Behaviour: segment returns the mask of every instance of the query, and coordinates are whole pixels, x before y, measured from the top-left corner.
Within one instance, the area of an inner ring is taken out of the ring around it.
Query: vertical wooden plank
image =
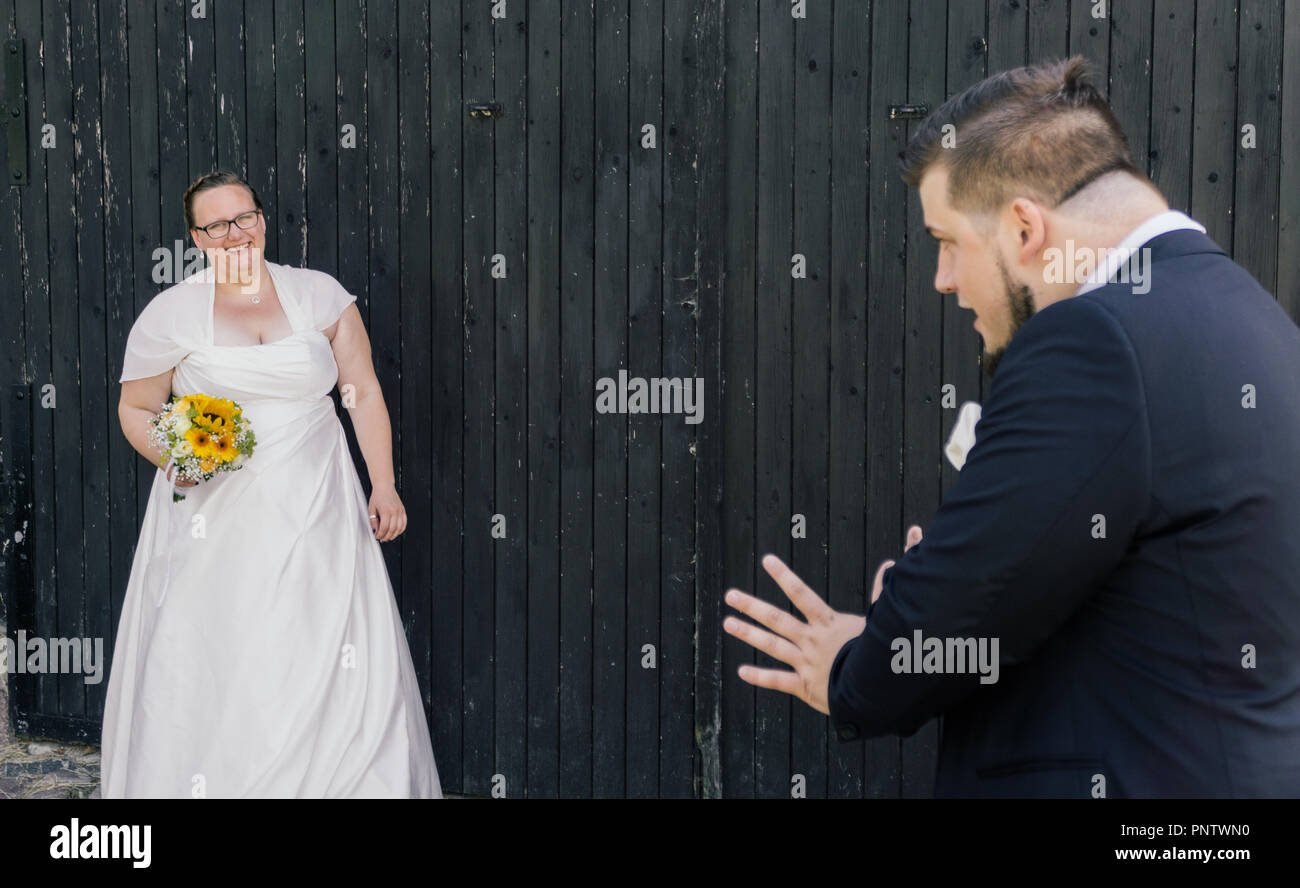
[[[24,382],[14,382],[6,387],[0,412],[0,455],[6,475],[3,491],[5,499],[0,505],[0,532],[4,532],[3,553],[0,564],[0,622],[4,623],[7,636],[13,638],[22,630],[32,631],[34,626],[33,605],[31,514],[33,500],[31,466],[32,443],[31,439],[32,387]],[[7,677],[8,708],[0,733],[8,743],[12,725],[13,733],[22,734],[29,730],[35,692],[32,682],[25,675]],[[16,230],[12,236],[0,236],[6,243],[6,249],[17,247],[18,235]],[[32,185],[29,166],[28,187]],[[10,192],[15,199],[17,189]]]
[[[460,18],[454,5],[444,13],[439,7],[435,26],[431,20],[431,59],[438,65],[431,97],[433,169],[430,190],[434,242],[432,248],[433,323],[432,340],[432,453],[427,457],[432,470],[431,555],[438,572],[433,582],[432,630],[429,645],[436,750],[456,763],[457,786],[464,786],[460,773],[465,754],[462,745],[462,721],[465,708],[462,621],[464,595],[479,596],[480,590],[463,582],[466,575],[460,560],[462,524],[463,502],[461,473],[464,396],[461,368],[464,339],[463,312],[463,275],[462,128],[466,123],[460,74]],[[522,791],[523,778],[506,789]]]
[[[57,636],[65,638],[102,637],[106,622],[96,618],[98,603],[108,599],[109,526],[107,436],[95,430],[110,428],[109,421],[117,412],[108,408],[105,288],[103,126],[105,116],[100,104],[99,20],[97,4],[72,4],[71,11],[73,110],[76,120],[75,175],[76,215],[64,223],[75,230],[77,302],[75,364],[79,402],[63,401],[63,411],[76,413],[79,446],[70,447],[68,453],[79,451],[82,489],[68,492],[80,497],[81,523],[79,538],[80,561],[60,579],[61,594],[65,584],[74,597],[61,598]],[[102,710],[102,697],[97,707],[89,698],[97,689],[86,684],[84,675],[71,673],[60,676],[60,716],[83,717]],[[73,324],[67,316],[60,324]]]
[[[865,613],[870,584],[863,544],[866,534],[866,357],[867,246],[868,242],[867,189],[870,160],[867,144],[874,121],[861,110],[870,107],[871,39],[872,18],[880,13],[867,5],[853,6],[838,4],[834,7],[832,76],[830,226],[830,270],[831,323],[829,333],[830,376],[828,429],[829,436],[827,548],[831,555],[825,585],[828,603],[837,610]],[[864,744],[840,742],[826,720],[832,735],[828,741],[827,796],[839,798],[861,798],[864,784]]]
[[[662,434],[662,468],[661,657],[661,796],[675,798],[692,797],[696,756],[693,709],[685,704],[692,694],[694,662],[695,539],[694,530],[694,483],[697,427],[686,423],[684,414],[667,413],[659,417]],[[665,170],[663,200],[665,206],[663,263],[661,272],[663,308],[663,376],[685,381],[695,376],[694,344],[697,337],[698,297],[696,193],[699,131],[703,122],[696,116],[693,93],[696,81],[698,25],[696,9],[669,4],[664,25],[664,115],[667,128],[663,135]]]
[[[255,2],[244,5],[247,93],[245,112],[247,123],[247,180],[257,192],[263,203],[266,232],[266,257],[281,264],[293,264],[280,247],[283,240],[280,229],[284,216],[277,198],[280,173],[277,161],[277,122],[275,69],[272,63],[275,46],[275,27],[274,10],[271,3]]]
[[[1205,226],[1208,235],[1228,253],[1233,255],[1232,203],[1234,195],[1234,162],[1236,138],[1237,10],[1233,0],[1197,0],[1196,23],[1191,202],[1192,215]]]
[[[1069,55],[1084,55],[1091,64],[1097,75],[1092,79],[1096,87],[1104,96],[1108,96],[1109,83],[1110,43],[1111,26],[1116,13],[1114,0],[1071,0],[1070,6],[1069,45]]]
[[[1282,116],[1279,130],[1284,134],[1281,147],[1279,182],[1280,205],[1277,244],[1278,269],[1276,295],[1280,303],[1294,321],[1300,324],[1300,264],[1295,260],[1300,254],[1300,139],[1294,136],[1300,129],[1300,52],[1284,52],[1281,97]],[[1300,0],[1285,0],[1283,30],[1283,47],[1300,47]]]
[[[337,48],[337,96],[331,91],[330,98],[336,105],[336,118],[331,144],[337,152],[337,278],[349,292],[357,295],[357,307],[363,319],[368,318],[370,297],[368,291],[369,257],[367,248],[369,201],[368,167],[370,142],[367,107],[367,29],[365,0],[336,0],[337,14],[335,22],[334,41]],[[355,147],[341,144],[345,129],[355,137]]]
[[[561,99],[560,21],[553,4],[538,4],[528,26],[528,97],[530,128],[528,144],[528,426],[529,508],[528,703],[528,795],[553,798],[559,791],[560,716],[559,711],[560,662],[556,640],[560,638],[559,557],[560,512],[561,314],[560,209],[562,165],[556,162],[561,126]]]
[[[1275,238],[1260,233],[1277,231],[1279,220],[1279,168],[1281,161],[1281,119],[1282,9],[1277,0],[1241,0],[1239,38],[1239,70],[1233,138],[1235,147],[1234,193],[1232,211],[1234,230],[1234,260],[1252,274],[1266,290],[1274,288],[1277,274],[1278,257]],[[1249,137],[1243,131],[1247,125],[1254,129]],[[1288,136],[1293,140],[1300,136],[1293,130]],[[1296,260],[1294,253],[1286,259],[1294,264]]]
[[[438,345],[433,343],[429,283],[431,279],[430,160],[430,89],[429,47],[430,23],[427,8],[409,4],[398,7],[397,31],[398,51],[397,204],[400,216],[386,234],[397,237],[400,261],[397,292],[384,294],[382,312],[388,337],[389,385],[384,394],[394,428],[393,440],[395,477],[408,518],[408,528],[396,546],[389,546],[390,573],[413,663],[422,664],[429,662],[431,596],[433,572],[430,544],[433,464],[430,443],[433,433],[431,362]],[[442,73],[453,83],[458,82],[459,65]],[[420,680],[422,698],[429,700],[428,682]],[[319,140],[324,141],[326,126],[321,124]],[[458,562],[453,549],[450,561]]]
[[[626,698],[626,796],[632,798],[656,797],[660,786],[660,677],[664,668],[660,619],[660,418],[650,413],[628,415],[627,585]],[[660,275],[664,205],[661,200],[667,121],[663,108],[663,5],[653,0],[629,0],[629,92],[627,125],[630,131],[628,218],[628,327],[627,362],[630,375],[655,376],[661,372]],[[644,646],[653,645],[655,668],[642,668]],[[530,564],[530,574],[548,583],[550,564],[547,560],[541,573]],[[646,126],[654,128],[654,146],[642,147]],[[533,191],[539,199],[551,191],[545,180]],[[540,375],[548,371],[530,360],[532,372]],[[538,282],[550,281],[551,270],[543,265],[544,274]],[[533,142],[545,137],[539,128]],[[535,250],[530,265],[539,263]]]
[[[758,161],[758,2],[727,3],[725,21],[725,101],[726,113],[718,125],[723,132],[726,156],[726,226],[723,331],[723,393],[725,470],[723,497],[728,518],[724,559],[727,584],[762,596],[767,574],[757,567],[755,458],[756,420],[756,320],[758,300],[756,272]],[[724,635],[721,648],[722,665],[721,712],[722,748],[721,781],[725,797],[755,797],[755,706],[757,690],[737,676],[738,666],[754,661],[754,648],[729,635]],[[740,617],[732,608],[725,608],[724,613]]]
[[[909,524],[927,525],[941,498],[941,473],[943,432],[941,398],[944,320],[942,300],[953,298],[936,293],[933,284],[938,247],[925,230],[923,209],[916,191],[908,191],[906,205],[907,229],[904,332],[903,519],[895,525],[892,544],[877,560],[899,556]],[[946,4],[926,4],[927,15],[919,15],[924,0],[913,0],[909,42],[907,101],[937,106],[943,96],[948,33]],[[907,798],[932,796],[937,739],[937,721],[931,721],[911,737],[902,739],[902,795]],[[909,124],[909,138],[920,124]]]
[[[757,214],[757,296],[763,309],[755,333],[757,362],[755,415],[757,452],[756,456],[757,546],[760,553],[772,552],[788,564],[791,559],[791,479],[792,369],[791,365],[792,259],[797,250],[792,239],[794,138],[794,22],[787,4],[760,4],[757,37],[759,45],[758,88],[759,100]],[[790,730],[792,703],[788,695],[759,690],[756,702],[755,741],[755,793],[765,799],[790,796]],[[788,599],[764,571],[755,590],[756,595],[788,611],[794,610]],[[755,650],[752,662],[763,668],[783,668],[779,660]]]
[[[215,84],[216,93],[215,152],[217,167],[238,172],[247,178],[246,136],[247,132],[246,110],[248,103],[246,88],[246,52],[244,30],[244,3],[240,0],[224,0],[218,5],[209,3],[207,7],[213,25]]]
[[[1028,44],[1027,63],[1034,64],[1058,60],[1065,57],[1069,50],[1069,0],[1025,0],[1027,8],[1027,22]]]
[[[495,328],[491,258],[497,250],[493,242],[493,128],[489,118],[467,119],[460,133],[464,170],[462,224],[464,235],[462,262],[464,280],[463,355],[463,460],[464,486],[462,555],[465,583],[463,636],[465,646],[463,735],[467,792],[487,793],[496,767],[493,752],[493,665],[487,653],[493,650],[494,556],[492,535],[494,456],[494,354]],[[460,32],[462,77],[467,100],[492,96],[492,21],[485,6],[465,0],[461,5],[459,24],[441,15],[433,29]],[[449,145],[438,145],[441,154],[455,150]],[[438,77],[448,77],[440,68]]]
[[[905,16],[883,3],[872,18],[871,48],[870,165],[867,296],[867,522],[865,544],[867,575],[872,576],[879,562],[898,553],[902,513],[904,310],[908,188],[899,176],[895,160],[907,145],[906,121],[889,119],[889,105],[900,104],[908,93],[908,25]],[[887,737],[865,741],[866,797],[897,797],[901,789],[901,744],[897,738]]]
[[[275,227],[281,230],[274,261],[293,266],[307,266],[306,171],[305,80],[303,0],[274,0],[274,63],[275,127],[276,208]],[[389,557],[390,573],[393,559]]]
[[[1195,57],[1196,7],[1182,0],[1155,0],[1152,33],[1152,88],[1150,112],[1149,174],[1172,208],[1191,214],[1191,178],[1193,106],[1193,68]]]
[[[154,252],[162,243],[159,144],[160,139],[156,23],[153,0],[129,0],[127,10],[130,164],[130,237],[132,266],[121,309],[123,325],[128,329],[161,285],[154,272]],[[112,480],[131,489],[131,507],[120,515],[121,533],[126,548],[119,549],[115,536],[114,552],[111,629],[114,641],[145,507],[157,471],[128,444],[129,474]],[[125,351],[124,340],[116,349],[111,381],[117,383]],[[113,438],[126,442],[118,421],[114,426]],[[120,400],[120,386],[114,393]]]
[[[338,192],[337,88],[334,5],[332,1],[311,4],[310,13],[304,17],[304,39],[306,158],[306,182],[307,260],[311,268],[321,270],[337,276],[339,215]]]
[[[187,3],[181,4],[185,35],[185,80],[187,87],[185,94],[188,124],[188,138],[186,143],[190,179],[195,178],[216,168],[217,154],[217,91],[213,19],[219,9],[215,3],[200,8]],[[231,15],[238,15],[237,9],[231,9]],[[200,10],[204,13],[202,17],[195,17]]]
[[[183,207],[183,195],[195,177],[189,174],[188,115],[185,97],[188,86],[186,78],[186,7],[164,0],[157,0],[155,11],[158,69],[158,115],[159,173],[161,208],[161,244],[170,250],[197,249],[188,232]],[[178,281],[166,280],[151,289],[150,296]],[[268,219],[268,229],[273,228],[273,219]],[[274,168],[274,156],[267,161]]]
[[[0,227],[0,266],[8,270],[8,291],[0,304],[0,379],[4,380],[0,394],[0,623],[8,626],[8,635],[13,636],[16,628],[10,615],[17,594],[28,596],[27,567],[30,563],[23,522],[28,520],[25,492],[26,482],[20,483],[17,478],[31,479],[31,449],[26,440],[30,417],[30,388],[26,385],[24,312],[26,295],[25,271],[20,251],[21,230],[24,222],[21,215],[21,194],[34,186],[30,179],[28,186],[0,188],[0,211],[13,223]],[[0,0],[0,31],[6,40],[21,35],[16,28],[14,0]],[[10,102],[25,98],[0,72],[0,81]],[[6,166],[0,168],[6,181],[10,180],[10,170],[18,159],[5,152]],[[9,723],[0,724],[0,736],[8,736]],[[31,53],[30,42],[24,40],[24,53]],[[14,684],[5,676],[6,685]]]
[[[38,578],[34,628],[44,636],[79,635],[83,586],[83,534],[79,351],[76,176],[78,144],[87,145],[78,123],[93,135],[95,120],[76,120],[74,70],[84,78],[84,28],[73,34],[69,8],[47,10],[43,23],[44,80],[46,85],[45,120],[57,128],[57,147],[44,149],[48,160],[49,241],[50,368],[35,378],[33,411],[52,418],[54,459],[48,487],[34,489],[34,496],[52,501],[55,553],[47,583]],[[36,710],[42,714],[81,710],[85,692],[78,676],[38,676]],[[55,387],[47,393],[41,389],[47,381]]]
[[[523,796],[526,783],[527,753],[527,609],[528,569],[527,532],[528,453],[527,398],[528,385],[527,248],[528,219],[527,192],[521,187],[527,176],[528,103],[527,98],[528,9],[523,3],[506,7],[509,17],[494,24],[493,91],[504,113],[492,123],[495,160],[494,251],[505,257],[507,276],[493,281],[496,299],[495,354],[496,415],[495,420],[495,512],[506,517],[506,538],[494,540],[496,577],[495,602],[495,743],[497,771],[504,776],[509,796]],[[456,204],[455,196],[435,190],[438,226],[445,231],[460,227],[460,214],[452,215],[447,207]],[[445,50],[435,36],[437,55],[457,59],[456,34],[449,34]],[[445,96],[434,105],[448,108],[459,99],[459,91],[448,86]],[[435,182],[452,179],[445,170],[435,175]],[[619,750],[621,755],[622,705],[619,709]],[[606,298],[617,299],[617,288],[610,286]],[[611,659],[622,660],[621,647],[611,653]],[[616,592],[624,586],[622,576],[614,586]],[[621,683],[616,689],[621,704],[623,689]],[[622,229],[615,226],[611,236],[617,238]],[[621,793],[622,772],[616,781]],[[466,120],[463,109],[456,119]],[[452,388],[443,397],[455,396]]]
[[[694,681],[695,543],[694,482],[697,426],[687,425],[683,413],[666,413],[658,418],[663,438],[662,532],[663,536],[659,612],[663,635],[659,679],[663,689],[660,714],[659,795],[668,798],[692,797],[695,762],[694,711],[687,705]],[[667,129],[664,133],[664,217],[662,281],[663,315],[663,374],[670,380],[688,380],[695,376],[695,344],[699,306],[695,205],[699,131],[704,123],[695,116],[694,96],[697,43],[697,14],[693,8],[669,6],[663,31],[664,72],[663,105]]]
[[[445,408],[437,415],[431,400],[446,390],[434,385],[430,371],[435,354],[458,352],[454,326],[440,325],[440,340],[434,339],[432,314],[433,244],[439,243],[442,282],[450,281],[457,258],[448,248],[456,243],[456,227],[446,226],[434,234],[431,217],[431,165],[435,152],[432,142],[430,81],[443,82],[447,89],[459,84],[459,58],[442,58],[438,72],[431,71],[431,22],[428,7],[407,4],[398,6],[398,110],[399,216],[397,232],[400,258],[399,290],[386,298],[390,311],[400,318],[398,386],[385,397],[392,419],[402,430],[393,437],[400,493],[408,516],[408,526],[393,554],[400,573],[394,584],[408,646],[413,662],[422,666],[430,661],[430,620],[434,582],[434,550],[456,563],[454,546],[431,547],[433,475],[442,464],[433,462],[433,425],[440,417],[455,426],[459,425]],[[458,114],[441,108],[444,140],[450,128],[450,140],[438,144],[440,172],[454,179]],[[453,32],[459,23],[453,6],[436,4],[449,13]],[[430,702],[429,678],[420,680],[422,697]],[[448,286],[442,290],[459,308],[459,294],[453,297]],[[456,367],[451,369],[452,379],[460,377]]]
[[[822,6],[809,9],[807,18],[792,21],[795,39],[793,89],[794,163],[793,250],[805,255],[805,277],[792,281],[791,304],[792,419],[791,454],[791,512],[804,515],[804,537],[791,540],[791,568],[819,594],[826,595],[828,570],[829,379],[830,303],[830,239],[831,167],[829,142],[831,118],[831,50],[832,8]],[[791,760],[785,779],[785,796],[791,794],[791,781],[801,774],[807,797],[824,798],[827,794],[827,744],[833,740],[826,716],[797,702],[791,716]]]
[[[941,389],[933,394],[939,410],[939,441],[934,457],[940,464],[941,489],[945,491],[957,480],[958,472],[943,455],[942,446],[955,423],[960,405],[967,400],[979,401],[983,395],[980,362],[982,340],[973,328],[974,312],[959,307],[955,294],[937,294],[934,288],[934,266],[920,270],[929,277],[921,279],[922,291],[941,303],[943,351]],[[946,98],[956,95],[998,68],[985,69],[993,37],[986,35],[984,10],[978,4],[959,1],[949,4],[946,63]],[[1023,54],[1023,26],[1019,46],[1010,47],[1005,30],[997,35],[1003,48]],[[915,235],[923,242],[933,242],[928,233],[922,230]],[[953,385],[952,399],[946,401],[942,387]],[[909,197],[919,204],[919,195],[912,193]],[[1018,66],[1017,60],[1006,67]]]
[[[593,4],[562,4],[560,98],[563,121],[559,134],[560,192],[560,252],[562,288],[560,378],[561,405],[560,644],[560,750],[559,794],[564,797],[591,795],[591,693],[592,483],[594,390],[592,340],[593,285],[591,255],[594,234],[592,170],[593,132]]]
[[[408,401],[430,385],[427,368],[422,379],[405,361],[437,351],[455,370],[436,384],[459,386],[460,325],[442,331],[441,343],[430,341],[427,307],[421,320],[419,304],[431,275],[430,250],[428,142],[427,73],[428,19],[406,7],[400,25],[395,0],[366,0],[366,107],[369,180],[369,279],[368,326],[374,362],[393,426],[394,464],[398,488],[409,511],[428,490],[408,487],[408,452],[416,463],[429,462],[429,452],[409,440],[413,433],[407,424],[422,421],[405,413]],[[460,501],[458,493],[448,501],[440,497],[433,506],[444,511],[431,523],[440,531],[432,549],[443,569],[438,591],[453,603],[454,612],[446,614],[432,675],[432,733],[440,778],[447,791],[463,790],[461,735],[462,698],[460,664]],[[427,592],[414,587],[408,595],[404,572],[406,550],[422,546],[421,531],[407,531],[397,549],[385,546],[389,573],[409,637],[418,624],[407,610]],[[432,414],[426,420],[442,430],[433,445],[439,447],[448,435],[459,441],[461,415],[459,401],[450,407],[438,398],[431,407],[427,394],[421,410]],[[459,304],[459,225],[450,243],[438,245],[441,275],[433,284],[452,289]],[[457,449],[450,455],[434,451],[433,463],[458,492],[460,457]],[[407,340],[405,323],[422,324],[426,337]],[[445,209],[459,218],[459,203]],[[404,317],[405,303],[417,303]],[[413,661],[421,647],[418,642],[412,651]]]
[[[592,787],[595,797],[622,797],[626,794],[625,711],[624,691],[628,668],[640,669],[640,659],[626,660],[627,530],[627,414],[595,415],[593,501],[593,662]],[[624,1],[598,5],[595,11],[595,149],[593,169],[595,196],[594,291],[594,376],[617,380],[620,368],[640,375],[627,365],[628,295],[628,184],[627,161],[631,138],[627,125],[628,79],[628,12]]]
[[[400,312],[402,260],[401,239],[403,233],[401,210],[399,80],[399,32],[395,0],[367,0],[367,135],[372,148],[368,153],[370,198],[369,215],[369,293],[367,321],[374,367],[388,407],[393,428],[394,466],[399,487],[402,483],[401,444],[401,316]],[[398,600],[401,594],[400,560],[395,549],[384,547],[387,567]],[[459,752],[459,727],[455,751]]]
[[[1027,3],[1022,0],[988,0],[987,12],[988,30],[987,73],[991,75],[1026,64],[1028,49],[1027,41],[1028,27],[1028,14]]]
[[[121,247],[133,244],[132,217],[132,185],[134,169],[130,111],[132,96],[129,68],[127,3],[123,0],[104,0],[100,4],[101,87],[103,99],[102,138],[104,198],[104,215],[99,268],[103,269],[101,285],[105,303],[104,371],[102,380],[98,378],[107,461],[104,495],[108,506],[107,526],[103,530],[108,556],[95,570],[102,585],[87,600],[87,628],[89,637],[103,639],[105,658],[109,655],[115,624],[114,597],[126,586],[138,528],[135,522],[135,468],[142,460],[122,434],[117,413],[121,373],[126,339],[134,320],[133,292],[139,279],[133,275],[134,249]],[[102,724],[106,680],[90,688],[87,717]]]
[[[698,291],[699,305],[696,333],[696,375],[702,382],[703,416],[696,433],[697,472],[695,525],[697,558],[694,620],[697,628],[694,696],[697,755],[696,797],[717,798],[722,794],[721,680],[722,598],[725,593],[727,576],[725,572],[727,513],[722,496],[724,479],[722,365],[726,229],[728,216],[726,183],[724,129],[714,124],[725,116],[725,59],[724,11],[720,4],[707,4],[698,18],[697,44],[696,119],[702,123],[699,136],[696,198]]]
[[[1128,0],[1110,7],[1111,25],[1109,102],[1126,135],[1131,157],[1139,169],[1150,172],[1150,138],[1152,103],[1152,29],[1154,9],[1152,0]]]
[[[370,139],[366,101],[367,81],[367,26],[364,0],[336,0],[335,38],[337,72],[336,127],[332,137],[337,151],[337,278],[347,291],[357,296],[356,306],[369,332],[369,252],[367,248],[370,219],[368,170]],[[344,426],[354,466],[364,466],[364,457],[356,440],[349,413],[345,410]],[[413,649],[412,654],[417,673],[422,673],[422,659]],[[345,131],[351,138],[347,145],[343,143]]]

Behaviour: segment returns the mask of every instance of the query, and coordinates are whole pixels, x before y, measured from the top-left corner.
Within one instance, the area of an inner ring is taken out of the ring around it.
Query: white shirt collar
[[[1205,233],[1206,229],[1184,213],[1174,210],[1166,210],[1152,216],[1137,226],[1114,248],[1106,252],[1106,262],[1097,264],[1092,273],[1076,292],[1076,296],[1105,285],[1124,262],[1139,248],[1156,237],[1174,230],[1189,229]]]

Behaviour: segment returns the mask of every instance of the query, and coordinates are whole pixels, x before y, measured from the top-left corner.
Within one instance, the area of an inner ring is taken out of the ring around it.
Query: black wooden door
[[[911,737],[841,745],[821,715],[736,677],[755,652],[720,632],[725,588],[739,586],[784,603],[757,560],[774,551],[839,608],[860,610],[877,563],[898,554],[907,524],[926,524],[955,475],[939,453],[959,402],[982,397],[978,341],[957,306],[932,290],[935,255],[894,164],[915,123],[895,106],[937,103],[989,72],[1078,51],[1093,59],[1135,151],[1174,206],[1189,212],[1298,317],[1300,233],[1300,7],[1292,0],[1114,0],[1000,0],[606,0],[491,3],[308,0],[183,2],[0,0],[0,19],[22,44],[22,84],[5,83],[6,103],[24,91],[26,183],[0,192],[9,224],[0,231],[4,560],[0,581],[9,634],[102,638],[108,657],[152,472],[121,437],[115,410],[125,334],[152,295],[153,251],[185,238],[180,196],[194,176],[221,166],[246,174],[267,204],[271,259],[330,271],[358,298],[393,421],[396,467],[410,527],[385,553],[429,714],[438,766],[447,791],[515,796],[925,796],[931,791],[938,724]],[[105,686],[59,676],[12,676],[15,730],[53,738],[98,738]],[[630,377],[702,380],[703,423],[672,414],[599,413],[595,387],[625,369]]]

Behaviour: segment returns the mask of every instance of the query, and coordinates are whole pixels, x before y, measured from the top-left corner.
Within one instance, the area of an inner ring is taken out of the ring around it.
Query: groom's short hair
[[[1088,81],[1088,62],[1081,56],[1013,69],[988,77],[952,97],[927,116],[909,142],[900,162],[904,182],[917,188],[924,174],[937,164],[948,168],[948,202],[953,208],[970,216],[988,216],[1019,195],[1054,208],[1102,174],[1121,169],[1149,183],[1131,159],[1123,130],[1103,96]]]

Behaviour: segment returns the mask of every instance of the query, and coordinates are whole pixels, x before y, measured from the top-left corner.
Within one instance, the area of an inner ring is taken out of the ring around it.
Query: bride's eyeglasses
[[[210,238],[218,239],[223,237],[227,234],[231,221],[241,229],[247,230],[254,227],[261,210],[257,209],[243,213],[231,220],[220,220],[212,222],[205,226],[195,226],[197,230],[204,231]]]

